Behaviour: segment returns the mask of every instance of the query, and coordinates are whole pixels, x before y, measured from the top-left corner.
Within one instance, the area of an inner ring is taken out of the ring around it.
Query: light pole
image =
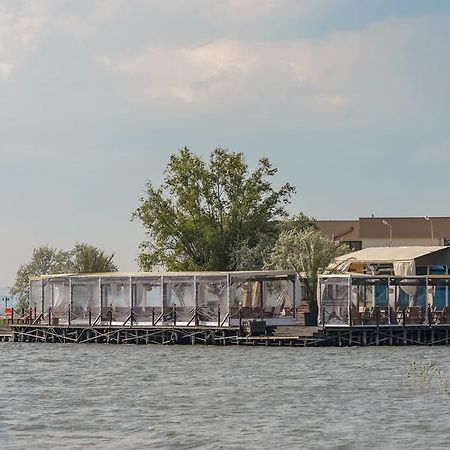
[[[5,303],[5,312],[8,306],[8,303],[9,299],[6,295],[5,297],[4,295],[3,300]]]
[[[434,241],[434,237],[433,222],[429,216],[425,216],[424,219],[430,222],[431,236],[431,243],[433,246]]]
[[[388,222],[386,220],[382,220],[382,223],[387,226],[389,226],[389,246],[392,246],[392,225]]]

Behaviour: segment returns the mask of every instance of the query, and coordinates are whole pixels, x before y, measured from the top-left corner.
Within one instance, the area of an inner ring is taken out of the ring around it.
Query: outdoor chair
[[[448,306],[447,306],[443,308],[443,310],[439,313],[436,312],[436,318],[439,323],[446,324],[450,323],[450,307]]]
[[[388,315],[387,315],[385,310],[383,310],[378,306],[374,306],[372,309],[370,317],[370,324],[387,324],[388,322]]]
[[[424,323],[424,309],[423,307],[415,306],[411,306],[413,307],[408,307],[406,314],[406,319],[407,323],[414,324],[420,324]]]

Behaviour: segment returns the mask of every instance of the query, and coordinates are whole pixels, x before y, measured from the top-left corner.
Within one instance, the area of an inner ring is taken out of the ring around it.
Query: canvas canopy
[[[450,247],[443,246],[404,246],[402,247],[374,247],[368,248],[341,256],[336,258],[336,262],[344,266],[344,270],[348,268],[351,264],[356,262],[363,263],[367,265],[371,264],[393,264],[394,268],[397,268],[398,275],[412,275],[411,268],[415,269],[414,265],[415,259],[428,255],[446,250]]]

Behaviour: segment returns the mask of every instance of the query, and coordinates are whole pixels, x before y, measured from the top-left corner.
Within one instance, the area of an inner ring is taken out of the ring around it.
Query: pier
[[[450,345],[450,325],[412,325],[403,327],[395,326],[365,326],[325,328],[300,326],[270,327],[256,334],[246,331],[246,323],[243,327],[167,326],[107,326],[103,325],[93,326],[59,326],[36,324],[15,324],[10,326],[12,333],[0,335],[0,340],[10,340],[16,342],[23,342],[95,344],[176,345],[228,345],[294,347],[340,347],[363,346],[408,346],[412,345],[425,346]]]

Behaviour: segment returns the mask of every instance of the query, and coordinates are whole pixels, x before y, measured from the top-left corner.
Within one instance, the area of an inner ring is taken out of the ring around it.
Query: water
[[[139,449],[220,449],[277,448],[281,449],[442,448],[450,448],[450,395],[440,388],[419,389],[405,385],[405,375],[412,361],[422,364],[437,362],[443,374],[450,374],[450,347],[419,348],[252,348],[238,347],[73,345],[0,343],[1,363],[0,408],[0,449],[50,448]]]

